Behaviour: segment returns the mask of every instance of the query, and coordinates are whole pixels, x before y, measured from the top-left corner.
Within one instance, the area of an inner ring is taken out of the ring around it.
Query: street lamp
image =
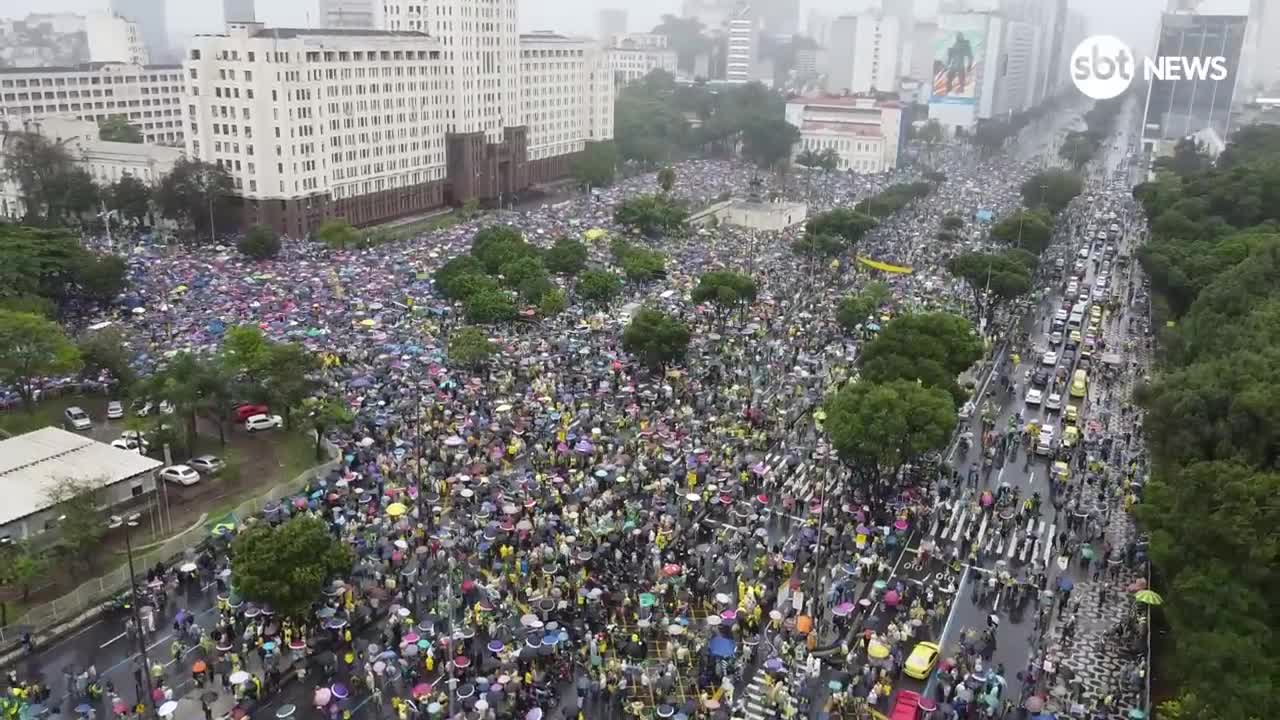
[[[143,663],[143,676],[148,700],[154,710],[155,704],[151,679],[151,668],[147,653],[146,640],[138,608],[138,594],[133,560],[130,529],[138,527],[140,519],[139,513],[134,513],[125,518],[118,516],[112,516],[108,525],[109,529],[124,528],[129,574],[130,589],[132,597],[130,604],[132,614],[137,629],[138,647],[139,653]]]

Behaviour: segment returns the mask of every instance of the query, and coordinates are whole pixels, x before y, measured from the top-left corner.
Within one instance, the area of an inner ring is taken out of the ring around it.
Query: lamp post
[[[151,668],[147,653],[146,640],[138,608],[138,596],[131,544],[131,529],[138,527],[140,519],[139,513],[134,513],[125,518],[118,516],[112,516],[108,525],[110,529],[123,528],[125,535],[131,597],[130,607],[137,630],[138,650],[143,663],[143,674],[146,693],[149,702],[154,710],[155,706],[151,676]]]

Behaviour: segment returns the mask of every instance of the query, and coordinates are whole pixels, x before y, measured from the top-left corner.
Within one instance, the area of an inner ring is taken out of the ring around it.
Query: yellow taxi
[[[923,680],[927,679],[938,660],[940,649],[938,644],[925,641],[917,644],[904,664],[903,671],[908,677]]]
[[[1064,428],[1062,439],[1062,446],[1066,448],[1071,448],[1075,446],[1079,440],[1081,434],[1077,426],[1069,425]]]
[[[1064,420],[1070,425],[1074,425],[1078,424],[1079,414],[1079,407],[1076,405],[1070,404],[1066,406],[1064,413]]]
[[[1102,308],[1098,305],[1094,304],[1090,309],[1090,316],[1091,322],[1100,323],[1102,315]]]
[[[1074,373],[1070,387],[1070,394],[1072,397],[1081,398],[1085,397],[1087,389],[1087,371],[1078,368]]]
[[[1069,345],[1072,347],[1076,347],[1080,345],[1083,338],[1081,332],[1078,330],[1074,330],[1070,333],[1069,340]]]

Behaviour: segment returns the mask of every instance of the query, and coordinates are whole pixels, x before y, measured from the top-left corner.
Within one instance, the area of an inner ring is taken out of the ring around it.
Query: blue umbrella
[[[710,641],[708,648],[708,652],[712,657],[723,658],[729,658],[734,654],[735,648],[735,644],[733,640],[727,637],[719,636]]]
[[[1062,575],[1057,578],[1057,586],[1060,591],[1067,592],[1071,591],[1074,587],[1074,581],[1068,576]]]

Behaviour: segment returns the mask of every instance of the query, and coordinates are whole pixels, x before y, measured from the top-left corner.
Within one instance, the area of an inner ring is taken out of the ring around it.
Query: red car
[[[898,692],[896,700],[888,717],[888,720],[916,720],[920,703],[921,697],[918,693],[911,691],[903,690]]]
[[[243,423],[251,416],[261,414],[269,414],[269,409],[266,405],[252,404],[237,406],[233,411],[234,422]]]

